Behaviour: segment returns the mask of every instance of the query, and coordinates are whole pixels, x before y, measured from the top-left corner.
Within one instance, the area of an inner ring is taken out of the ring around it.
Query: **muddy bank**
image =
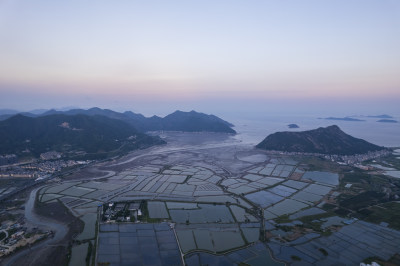
[[[2,264],[7,265],[67,265],[70,248],[73,238],[83,230],[84,224],[83,222],[71,214],[66,207],[57,201],[49,204],[39,203],[36,199],[36,189],[31,194],[26,206],[26,219],[35,224],[42,227],[45,227],[55,232],[54,236],[25,249],[20,251],[3,261]]]

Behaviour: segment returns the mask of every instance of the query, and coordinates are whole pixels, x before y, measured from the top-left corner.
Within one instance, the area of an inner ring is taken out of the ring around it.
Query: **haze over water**
[[[229,120],[235,125],[234,129],[239,133],[235,138],[249,144],[257,144],[263,140],[268,135],[280,131],[301,131],[315,129],[319,127],[324,127],[332,125],[337,125],[346,133],[354,137],[363,139],[377,145],[388,147],[400,147],[400,123],[383,123],[377,122],[378,118],[357,117],[357,118],[367,120],[357,122],[317,119],[321,117],[319,116],[284,115],[286,116],[267,116],[257,119],[249,119]],[[289,129],[287,124],[296,124],[301,128],[295,129]]]

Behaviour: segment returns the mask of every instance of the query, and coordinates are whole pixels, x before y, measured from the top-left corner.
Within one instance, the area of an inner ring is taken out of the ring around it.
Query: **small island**
[[[389,119],[381,119],[376,122],[387,123],[398,123],[398,121],[397,120]]]
[[[324,118],[322,119],[329,120],[345,121],[353,122],[356,122],[365,121],[365,120],[349,117],[326,117],[328,118]]]
[[[296,124],[290,124],[289,123],[288,128],[293,129],[298,128],[300,127]]]
[[[383,115],[371,115],[366,117],[373,118],[378,118],[385,119],[389,119],[393,118],[392,116],[385,114],[381,114]]]

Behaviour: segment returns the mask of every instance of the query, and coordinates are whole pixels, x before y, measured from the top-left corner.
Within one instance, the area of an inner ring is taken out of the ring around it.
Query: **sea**
[[[388,147],[400,147],[400,122],[400,118],[394,116],[393,120],[399,121],[398,123],[376,122],[380,119],[364,116],[354,117],[365,121],[351,121],[329,120],[316,116],[310,115],[291,115],[269,116],[267,115],[260,118],[254,119],[232,119],[228,120],[236,126],[232,127],[239,133],[235,137],[235,139],[245,144],[257,144],[270,134],[277,132],[288,131],[302,131],[314,129],[321,127],[326,127],[332,125],[336,125],[340,127],[342,131],[354,137],[363,139],[376,145]],[[296,124],[300,127],[292,130],[287,126],[290,124]]]

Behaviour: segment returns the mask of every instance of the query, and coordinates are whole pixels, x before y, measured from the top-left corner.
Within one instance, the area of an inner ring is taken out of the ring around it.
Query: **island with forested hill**
[[[385,123],[398,123],[398,121],[393,119],[381,119],[376,122]]]
[[[290,124],[289,123],[288,128],[293,129],[299,128],[300,127],[296,124]]]
[[[311,153],[325,154],[346,155],[364,154],[370,152],[385,150],[385,148],[351,136],[345,133],[336,125],[332,125],[325,128],[322,127],[312,130],[297,132],[277,132],[268,136],[255,147],[266,150],[290,152]]]

